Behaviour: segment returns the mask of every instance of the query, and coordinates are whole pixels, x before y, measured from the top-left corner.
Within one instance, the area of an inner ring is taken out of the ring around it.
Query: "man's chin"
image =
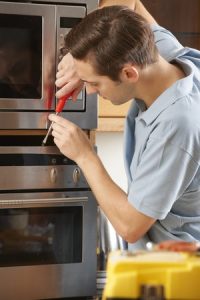
[[[122,104],[120,103],[112,102],[111,100],[111,102],[112,104],[116,106],[118,106]]]
[[[105,97],[102,95],[98,93],[99,96],[104,99]]]
[[[99,95],[103,100],[111,102],[112,104],[116,106],[120,105],[120,103],[116,103],[115,100],[109,99],[101,95]]]
[[[111,101],[111,100],[101,95],[98,95],[104,100]]]

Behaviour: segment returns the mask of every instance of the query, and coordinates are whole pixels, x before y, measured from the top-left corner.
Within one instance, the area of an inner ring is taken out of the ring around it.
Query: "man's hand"
[[[56,97],[59,98],[66,95],[67,94],[74,90],[72,97],[73,100],[76,100],[78,95],[83,87],[83,83],[78,76],[76,72],[76,69],[74,64],[74,60],[71,54],[69,53],[65,55],[61,61],[58,66],[58,71],[56,75],[56,85],[59,89],[56,94]]]
[[[146,9],[140,0],[100,0],[99,3],[99,7],[101,8],[105,6],[119,5],[123,5],[128,7],[128,8],[133,10],[138,14],[145,18],[149,24],[156,24],[156,20],[153,17]]]
[[[52,133],[54,140],[55,143],[61,152],[62,153],[69,158],[74,161],[81,167],[82,162],[87,160],[90,156],[96,155],[90,142],[87,136],[84,131],[73,123],[59,116],[57,116],[53,114],[49,115],[49,120],[53,122],[52,129],[53,127]]]

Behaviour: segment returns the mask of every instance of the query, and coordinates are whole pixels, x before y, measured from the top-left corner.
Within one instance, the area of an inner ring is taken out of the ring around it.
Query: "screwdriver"
[[[64,106],[66,102],[72,95],[74,91],[73,91],[68,94],[60,98],[57,105],[55,111],[57,116],[60,112],[62,112]],[[45,137],[42,142],[42,146],[46,146],[45,145],[50,134],[52,129],[53,122],[52,122],[49,128]]]

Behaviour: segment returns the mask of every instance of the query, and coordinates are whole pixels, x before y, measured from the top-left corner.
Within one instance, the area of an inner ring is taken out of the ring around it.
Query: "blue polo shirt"
[[[133,101],[127,116],[125,130],[125,165],[128,181],[128,199],[138,211],[157,220],[147,234],[148,238],[154,242],[158,242],[169,239],[180,239],[188,241],[200,240],[200,52],[194,49],[187,48],[183,48],[171,33],[158,25],[154,25],[152,28],[154,32],[157,46],[162,56],[169,61],[174,61],[181,66],[187,76],[179,80],[161,94],[151,106],[146,110],[143,101],[138,99]]]

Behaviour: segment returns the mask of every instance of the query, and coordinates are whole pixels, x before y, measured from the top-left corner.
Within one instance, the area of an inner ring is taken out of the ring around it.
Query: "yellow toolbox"
[[[114,251],[109,254],[107,265],[107,279],[103,294],[103,300],[120,299],[132,299],[155,300],[169,299],[178,300],[183,300],[187,299],[200,300],[200,257],[196,254],[192,254],[180,252],[154,251],[139,251],[135,252],[123,251]]]

